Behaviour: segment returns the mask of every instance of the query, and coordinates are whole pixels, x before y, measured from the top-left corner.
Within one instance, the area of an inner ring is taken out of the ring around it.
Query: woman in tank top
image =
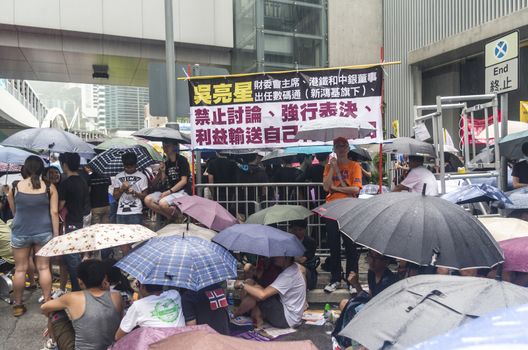
[[[14,215],[12,226],[11,243],[15,264],[15,273],[13,279],[14,298],[13,315],[17,317],[23,315],[26,311],[22,298],[25,285],[25,278],[32,248],[35,254],[53,237],[58,235],[59,226],[58,213],[58,192],[54,186],[46,186],[41,177],[44,167],[42,159],[37,156],[29,156],[26,160],[24,165],[25,179],[20,181],[8,195],[8,200]],[[39,276],[39,281],[45,302],[50,299],[52,279],[49,266],[50,260],[46,257],[36,256],[36,265]]]

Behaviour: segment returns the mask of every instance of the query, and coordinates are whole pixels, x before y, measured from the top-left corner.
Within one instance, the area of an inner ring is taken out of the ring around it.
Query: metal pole
[[[466,169],[469,169],[470,154],[469,147],[469,136],[468,134],[469,132],[468,117],[464,110],[461,116],[463,120],[464,128],[463,126],[464,148],[464,164]]]
[[[508,133],[508,93],[501,95],[501,108],[502,112],[501,125],[501,138],[505,137]],[[505,156],[501,154],[500,161],[500,188],[503,192],[507,190],[508,182],[507,161]],[[500,139],[495,136],[495,147],[500,155],[499,143]]]
[[[441,190],[441,194],[445,193],[445,169],[444,146],[443,124],[442,109],[442,100],[441,96],[437,96],[436,100],[437,104],[437,111],[440,115],[436,118],[439,125],[437,127],[440,136],[438,145],[439,150],[438,150],[440,158],[440,170]]]
[[[172,0],[165,0],[165,25],[166,39],[165,43],[166,65],[167,94],[168,108],[168,124],[176,124],[176,83],[175,60],[175,51],[173,33],[174,33],[173,24],[173,17]]]
[[[488,123],[489,115],[488,108],[486,108],[484,109],[485,129],[486,143],[485,147],[485,151],[488,156],[488,163],[491,163],[491,161],[489,149],[489,121]],[[495,123],[495,115],[494,117],[494,125]]]
[[[498,138],[499,132],[499,106],[498,108],[499,101],[497,97],[497,94],[493,99],[493,122],[494,126],[495,134]],[[499,175],[497,178],[497,185],[501,186],[500,185],[501,176],[500,175],[500,162],[499,143],[495,141],[495,170]]]

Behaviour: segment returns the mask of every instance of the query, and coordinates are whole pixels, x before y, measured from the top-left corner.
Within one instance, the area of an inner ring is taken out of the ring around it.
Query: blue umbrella
[[[26,159],[30,156],[36,154],[24,150],[12,147],[0,147],[0,163],[4,163],[14,165],[23,165]]]
[[[457,190],[446,194],[441,197],[455,204],[460,204],[475,203],[485,201],[496,201],[500,202],[504,204],[512,204],[511,200],[507,197],[505,193],[493,186],[486,184],[481,184],[477,185],[472,185],[464,186]]]
[[[237,276],[236,261],[228,251],[218,245],[196,237],[168,236],[153,238],[134,250],[118,262],[116,266],[139,280],[139,283],[172,286],[189,289],[196,291],[209,286]]]
[[[471,348],[474,349],[483,347],[497,349],[524,349],[528,348],[528,333],[527,329],[528,321],[528,304],[525,305],[504,309],[483,316],[475,320],[469,322],[442,335],[417,345],[412,348],[416,350],[421,349],[434,350]]]
[[[511,202],[507,203],[506,202],[505,208],[508,209],[515,209],[513,210],[522,209],[528,209],[528,189],[527,187],[523,187],[506,193]]]
[[[212,240],[230,250],[270,257],[279,256],[290,256],[288,257],[302,256],[305,250],[304,246],[294,235],[269,226],[258,224],[236,224],[219,232]]]

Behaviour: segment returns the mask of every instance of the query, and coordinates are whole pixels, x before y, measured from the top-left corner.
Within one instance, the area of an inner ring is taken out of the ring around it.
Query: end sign
[[[487,94],[493,93],[500,94],[510,91],[517,90],[518,86],[518,32],[514,32],[505,36],[486,44],[485,49],[485,81]]]

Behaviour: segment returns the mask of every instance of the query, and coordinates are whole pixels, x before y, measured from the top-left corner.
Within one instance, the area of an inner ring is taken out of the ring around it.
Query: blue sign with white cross
[[[495,55],[500,61],[507,53],[508,47],[508,43],[505,41],[499,41],[496,46],[495,49]]]

